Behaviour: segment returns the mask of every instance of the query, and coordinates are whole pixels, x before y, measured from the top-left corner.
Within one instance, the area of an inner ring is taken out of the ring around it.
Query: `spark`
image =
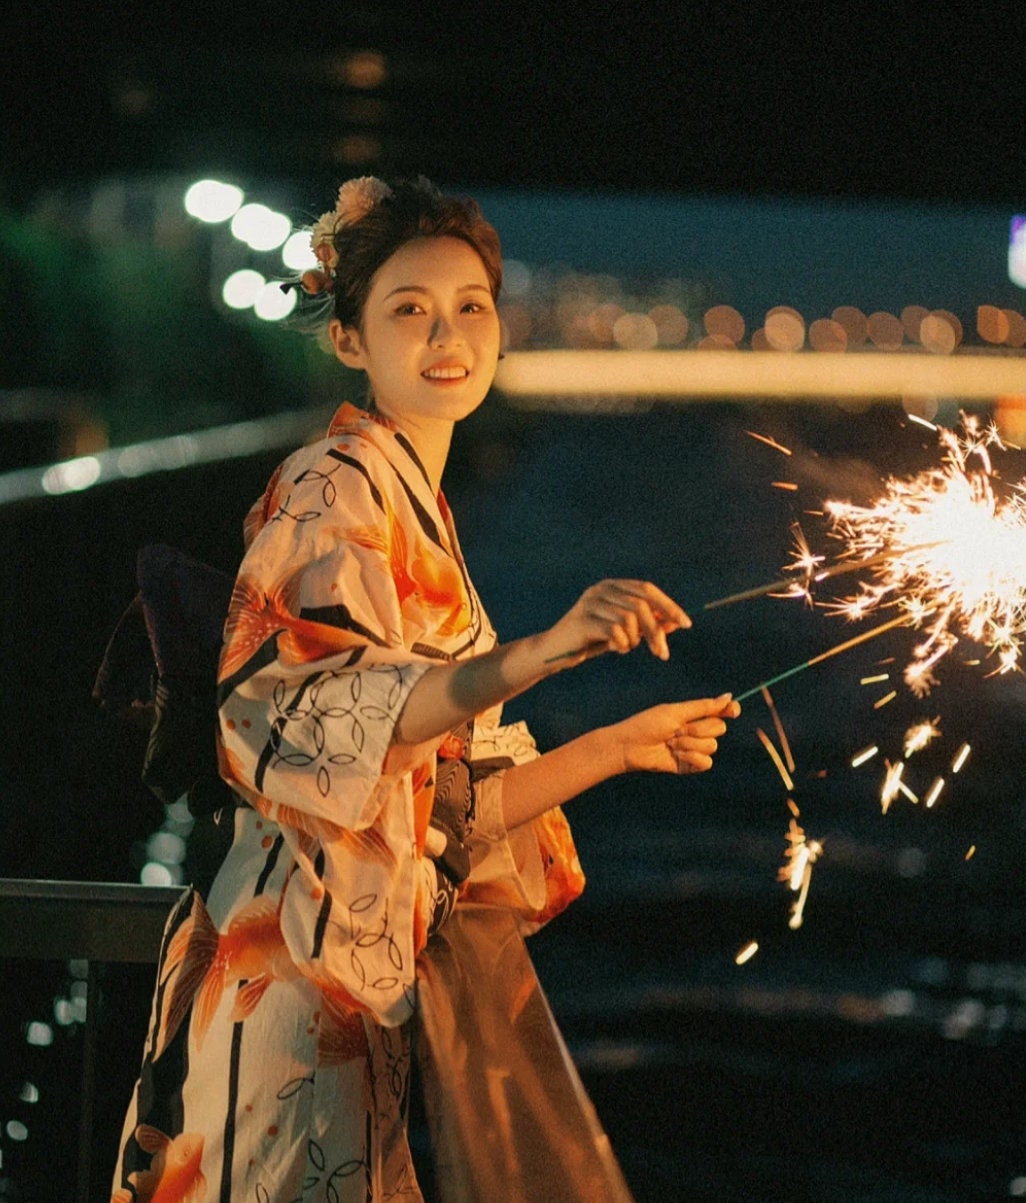
[[[804,829],[792,817],[787,834],[788,847],[785,852],[785,862],[778,872],[778,880],[787,883],[792,892],[798,893],[798,897],[792,905],[788,926],[794,931],[802,925],[805,905],[811,880],[812,869],[822,852],[823,846],[821,841],[807,839]]]
[[[793,791],[794,784],[776,748],[770,739],[761,728],[757,728],[756,733],[775,765],[787,791]]]
[[[878,753],[879,749],[878,745],[870,745],[854,755],[850,763],[852,768],[856,768],[871,759]]]
[[[970,753],[970,745],[967,743],[963,743],[956,754],[951,766],[951,770],[952,774],[957,774],[964,765]]]
[[[743,946],[738,952],[735,957],[735,962],[738,966],[744,964],[754,956],[758,950],[759,946],[757,942],[753,940]]]
[[[904,479],[889,478],[880,499],[872,507],[831,500],[825,506],[832,535],[842,541],[846,560],[864,561],[885,555],[855,593],[835,605],[850,617],[861,617],[883,606],[896,606],[912,628],[924,631],[903,676],[912,693],[924,697],[937,682],[933,669],[965,637],[985,646],[996,663],[991,675],[1007,673],[1018,667],[1022,641],[1026,633],[1026,479],[997,495],[990,448],[1004,449],[994,425],[982,429],[974,417],[963,415],[963,433],[938,427],[943,465]]]
[[[769,690],[764,687],[761,692],[764,701],[770,712],[788,771],[793,774],[796,766],[782,722]]]
[[[930,809],[937,800],[946,783],[944,777],[937,777],[934,781],[925,799],[925,806]]]
[[[885,774],[880,796],[882,812],[887,814],[893,801],[902,790],[902,784],[901,780],[905,765],[905,761],[898,761],[893,764],[885,758]]]
[[[885,695],[875,701],[873,705],[873,709],[879,709],[891,702],[897,695],[896,690],[892,690]]]
[[[905,732],[903,743],[903,752],[906,759],[929,745],[941,733],[938,726],[939,720],[939,715],[932,720],[925,720],[910,727]]]
[[[967,861],[971,859],[975,854],[976,850],[976,845],[972,844],[965,855],[965,860]]]
[[[772,487],[787,491],[797,491],[799,487],[796,483],[784,481],[772,481],[771,483]]]
[[[745,433],[751,437],[765,444],[787,456],[791,456],[793,454],[791,450],[770,437],[746,430]]]
[[[888,681],[890,674],[888,673],[883,673],[872,676],[865,677],[860,679],[860,685],[866,685]]]

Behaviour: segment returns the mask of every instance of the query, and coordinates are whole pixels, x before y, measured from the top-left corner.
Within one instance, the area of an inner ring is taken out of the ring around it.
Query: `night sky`
[[[20,194],[34,183],[120,171],[217,169],[333,180],[356,169],[425,173],[479,187],[533,187],[680,193],[893,197],[1013,203],[1024,195],[1026,13],[1017,3],[825,3],[816,6],[744,0],[667,5],[583,4],[522,0],[515,4],[325,3],[309,10],[263,0],[245,3],[13,3],[5,5],[4,32],[9,52],[2,82],[4,185]],[[373,59],[352,57],[368,50],[384,56],[384,75]]]

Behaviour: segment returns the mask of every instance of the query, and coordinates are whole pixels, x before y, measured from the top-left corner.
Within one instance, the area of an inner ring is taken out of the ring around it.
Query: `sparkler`
[[[963,433],[937,428],[944,453],[941,466],[906,479],[888,479],[882,497],[871,507],[830,500],[824,507],[834,536],[842,541],[847,556],[877,561],[871,580],[861,582],[858,592],[840,602],[838,608],[851,617],[861,617],[883,605],[897,605],[910,626],[926,631],[903,675],[914,695],[924,696],[936,682],[932,668],[965,636],[986,647],[997,663],[993,673],[1005,673],[1017,667],[1026,630],[1026,479],[998,494],[990,447],[1003,448],[994,426],[982,431],[974,418],[963,417]]]

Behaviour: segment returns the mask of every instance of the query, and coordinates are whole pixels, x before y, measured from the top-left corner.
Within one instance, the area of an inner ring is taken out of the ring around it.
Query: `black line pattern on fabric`
[[[272,691],[272,702],[277,713],[270,726],[267,742],[261,752],[254,779],[257,790],[262,793],[267,770],[284,764],[292,768],[308,768],[314,772],[317,788],[322,797],[329,797],[333,787],[331,768],[353,764],[362,753],[367,741],[368,725],[376,723],[390,723],[402,696],[403,676],[397,665],[379,665],[365,670],[335,670],[315,673],[306,678],[291,700],[286,700],[287,682],[279,677]],[[362,701],[365,675],[369,673],[393,678],[382,704]],[[349,704],[341,697],[342,683],[348,681]],[[342,744],[329,751],[329,734]],[[294,736],[287,742],[286,734],[292,727]]]
[[[275,661],[278,655],[277,636],[279,632],[274,632],[236,672],[218,684],[216,692],[217,706],[221,706],[234,690],[262,669]]]
[[[426,485],[430,488],[431,484],[427,471],[413,445],[405,435],[399,431],[395,431],[394,436],[395,440],[406,453],[419,471]]]
[[[386,640],[355,619],[347,606],[340,602],[329,606],[301,608],[299,615],[300,618],[356,633],[383,647],[387,645]]]
[[[327,456],[351,467],[363,476],[373,499],[378,507],[384,512],[385,507],[381,492],[366,468],[359,460],[345,454],[335,447],[327,451]]]
[[[399,470],[395,466],[391,465],[399,482],[407,496],[425,534],[447,555],[451,554],[446,547],[436,524]]]
[[[362,928],[359,916],[367,912],[374,912],[379,900],[378,893],[370,892],[351,900],[348,906],[350,937],[351,941],[350,962],[361,987],[385,991],[394,989],[403,970],[404,962],[401,950],[392,933],[387,907],[376,930]],[[380,976],[372,981],[368,979],[367,972],[360,950],[375,949],[384,942],[388,959],[397,972],[396,976]]]

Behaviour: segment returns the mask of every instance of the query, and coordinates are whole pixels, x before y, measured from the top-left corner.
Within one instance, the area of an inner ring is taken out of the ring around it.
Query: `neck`
[[[411,442],[426,472],[433,492],[438,493],[449,453],[454,425],[453,421],[417,419],[407,416],[397,419],[383,410],[379,410],[394,423]]]

